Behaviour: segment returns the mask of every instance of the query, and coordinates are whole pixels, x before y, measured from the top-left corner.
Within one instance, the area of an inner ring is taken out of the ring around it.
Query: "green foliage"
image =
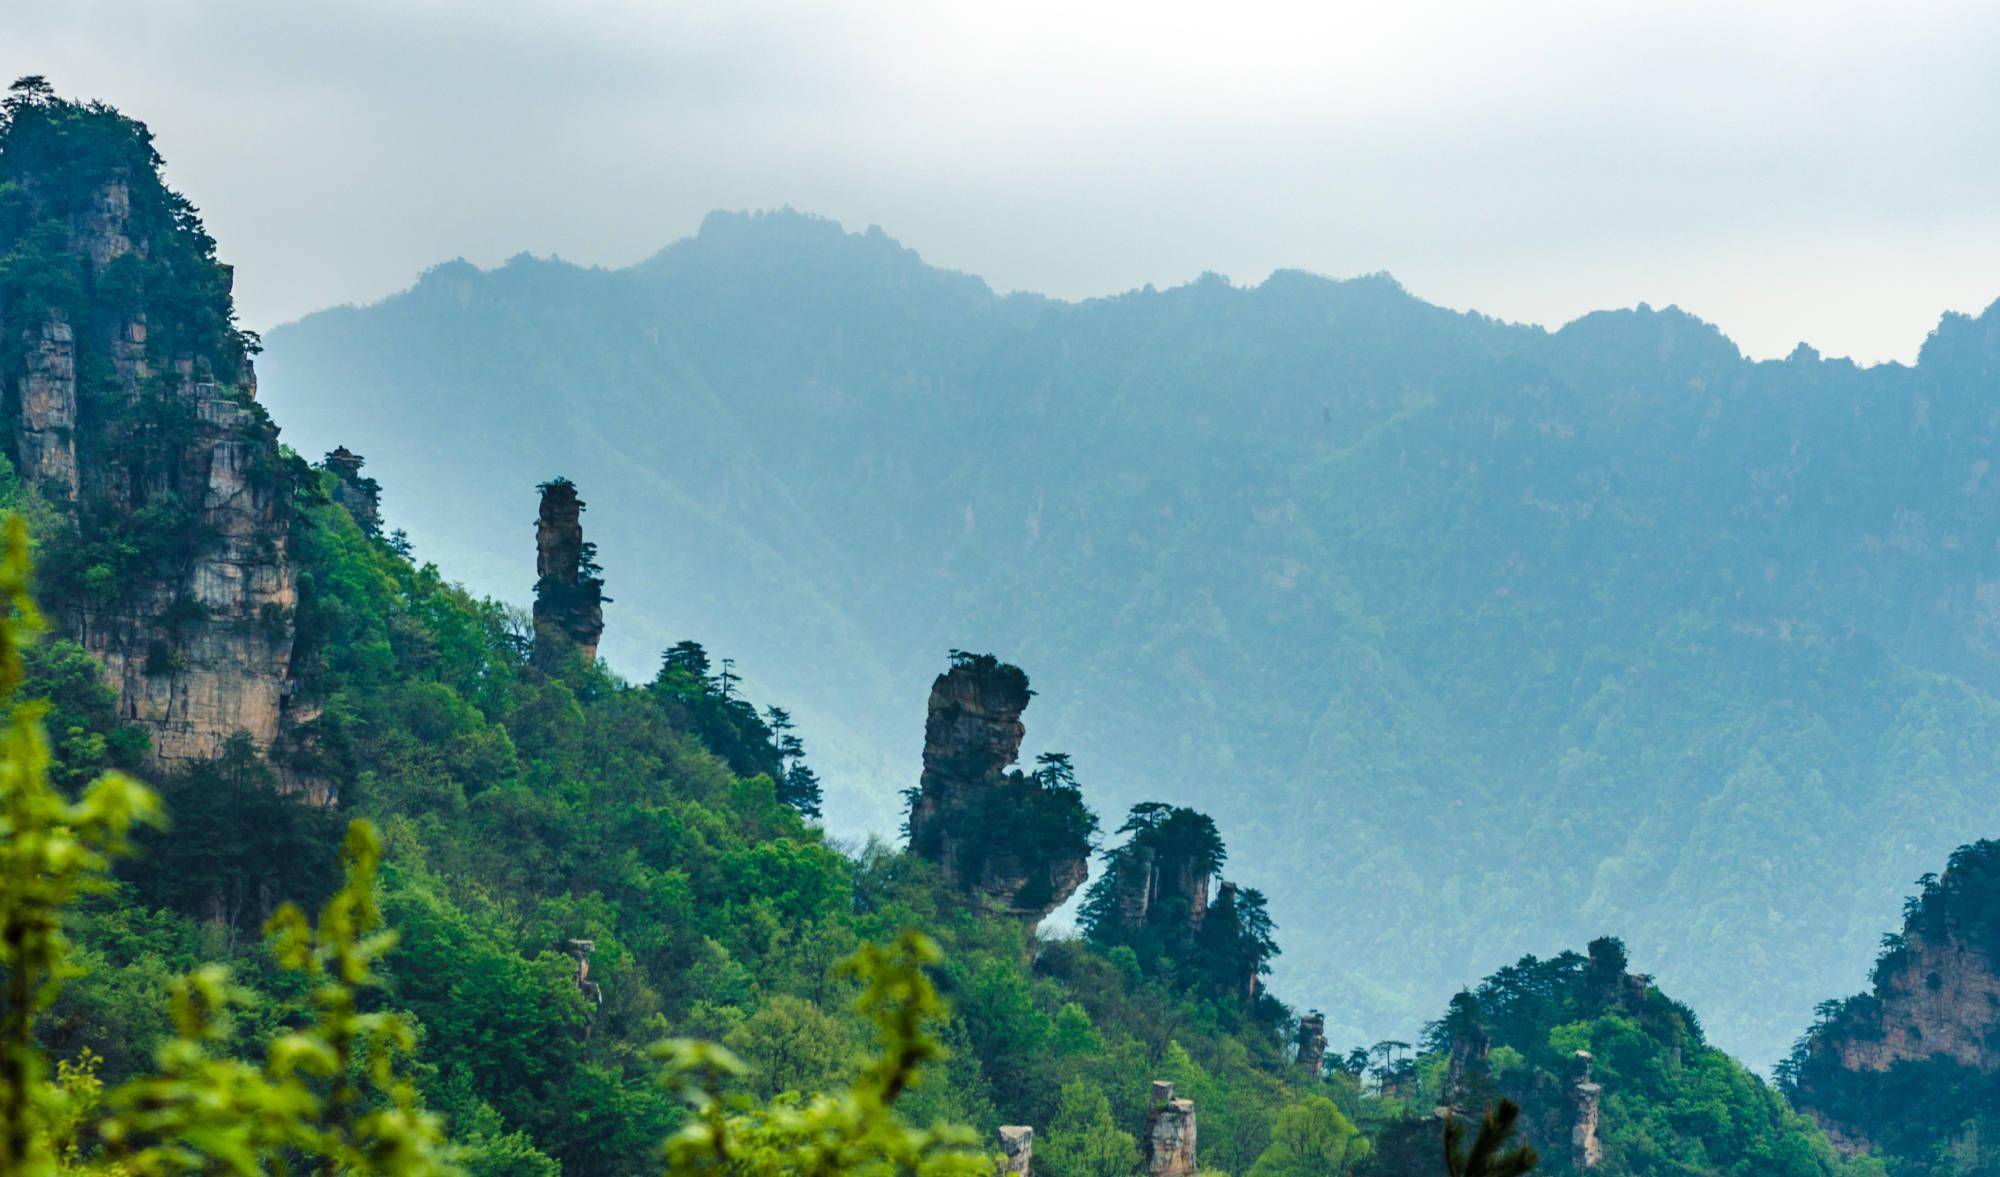
[[[0,555],[0,700],[12,713],[0,739],[0,968],[5,974],[5,1006],[0,1008],[0,1171],[30,1175],[54,1171],[56,1141],[74,1134],[65,1107],[69,1091],[49,1085],[47,1063],[34,1037],[35,1017],[60,993],[68,947],[61,926],[61,914],[84,893],[103,884],[109,861],[124,849],[133,824],[158,818],[157,802],[138,782],[117,773],[100,777],[73,803],[50,784],[48,744],[40,721],[44,708],[15,702],[26,675],[23,651],[39,637],[43,622],[28,589],[31,575],[26,524],[16,516],[4,524],[4,555]]]
[[[51,996],[44,1019],[8,1024],[23,1079],[5,1105],[42,1168],[116,1161],[140,1172],[255,1167],[284,1155],[326,1171],[434,1171],[446,1124],[473,1173],[644,1172],[665,1137],[673,1170],[986,1172],[977,1137],[1002,1123],[1047,1125],[1044,1163],[1061,1175],[1129,1172],[1150,1077],[1173,1079],[1201,1107],[1203,1158],[1233,1172],[1362,1165],[1391,1154],[1377,1142],[1420,1130],[1426,1175],[1437,1160],[1434,1054],[1398,1063],[1389,1092],[1365,1093],[1354,1077],[1303,1075],[1283,1050],[1285,1015],[1274,999],[1243,1000],[1278,947],[1259,893],[1218,893],[1199,937],[1026,943],[1019,924],[987,917],[944,888],[935,866],[873,844],[853,852],[807,821],[819,807],[802,744],[782,710],[758,710],[693,641],[674,645],[649,684],[574,659],[535,659],[519,612],[463,592],[407,546],[359,526],[328,494],[328,474],[287,455],[255,477],[289,494],[298,714],[316,715],[265,764],[242,749],[165,784],[174,834],[146,841],[117,884],[103,870],[124,820],[95,790],[67,799],[138,752],[71,650],[38,671],[57,697],[59,761],[10,830],[69,830],[60,864],[103,892],[70,906],[67,923],[82,974]],[[28,86],[11,105],[0,144],[0,299],[9,315],[57,309],[112,325],[142,311],[157,330],[147,346],[156,372],[187,358],[197,374],[229,383],[254,341],[233,332],[224,271],[191,209],[158,185],[143,129]],[[1530,1116],[1548,1118],[1567,1105],[1549,1091],[1572,1043],[1604,1057],[1612,1173],[1687,1172],[1655,1158],[1744,1174],[1773,1157],[1819,1162],[1826,1146],[1741,1069],[1702,1047],[1690,1014],[1651,994],[1595,997],[1591,957],[1526,967],[1481,1015],[1493,1021]],[[203,538],[186,487],[141,496],[130,507],[86,496],[73,529],[51,513],[45,583],[63,604],[109,604]],[[157,491],[170,476],[194,425],[158,387],[142,386],[128,406],[100,355],[86,351],[81,445]],[[1063,756],[1009,778],[1011,804],[975,816],[991,836],[1080,853],[1096,830]],[[97,274],[58,247],[58,222],[96,200],[107,158],[131,183],[138,224],[175,273],[121,257]],[[1274,748],[1298,734],[1296,709],[1251,703],[1252,722],[1187,727],[1120,769],[1137,780],[1152,753],[1186,759],[1176,771],[1249,734]],[[1224,861],[1213,821],[1191,811],[1142,805],[1124,832],[1211,874]],[[57,959],[55,905],[79,896],[10,887],[0,911],[34,932],[20,942]],[[1165,550],[1152,522],[1196,513],[1174,496],[1147,505],[1128,538],[1078,536],[1077,550]],[[308,779],[351,824],[343,886],[332,873],[333,813],[299,803],[276,786]],[[1011,609],[1042,603],[1045,542],[989,586],[1006,584]],[[316,924],[288,906],[272,918],[275,959],[240,936],[280,897],[327,898]],[[1297,708],[1357,726],[1324,734],[1343,765],[1373,714],[1317,701]],[[1212,692],[1212,669],[1126,679],[1163,684],[1152,702]],[[1291,682],[1308,644],[1260,650],[1245,662]],[[731,566],[703,583],[807,581],[792,569]],[[770,664],[847,682],[839,649]],[[1158,733],[1108,690],[1086,696],[1112,723]],[[1367,611],[1327,595],[1328,613],[1366,629]],[[652,1043],[667,1050],[673,1091],[656,1084]],[[1408,764],[1380,772],[1385,798],[1408,784]],[[842,1082],[862,1041],[878,1041],[852,1085]],[[562,318],[527,316],[508,326],[530,336]],[[1173,600],[1243,600],[1243,593],[1167,593]],[[1165,422],[1189,406],[1149,405],[1144,422]],[[987,541],[954,518],[967,558]],[[799,345],[773,339],[765,358],[796,357]],[[41,1061],[60,1043],[67,1062],[51,1075]],[[22,355],[0,342],[7,379]]]
[[[1119,1128],[1109,1101],[1102,1090],[1079,1078],[1063,1085],[1058,1109],[1044,1137],[1035,1144],[1034,1171],[1047,1173],[1054,1177],[1125,1177],[1135,1171],[1140,1161],[1139,1148],[1132,1134]]]
[[[765,1105],[731,1107],[723,1096],[724,1081],[746,1073],[746,1066],[722,1048],[683,1039],[664,1043],[659,1052],[668,1061],[664,1080],[685,1098],[696,1115],[667,1145],[668,1172],[678,1177],[719,1173],[750,1175],[811,1174],[915,1174],[927,1177],[986,1174],[993,1166],[968,1128],[913,1128],[895,1117],[894,1107],[924,1064],[940,1057],[940,1046],[925,1033],[925,1023],[937,1019],[945,1010],[924,970],[943,959],[935,942],[907,931],[888,949],[867,945],[846,966],[864,987],[856,1006],[877,1030],[879,1052],[847,1091],[808,1099],[792,1093]]]
[[[1279,1111],[1272,1124],[1271,1142],[1248,1172],[1248,1177],[1321,1177],[1348,1173],[1368,1151],[1368,1143],[1332,1100],[1319,1095]]]

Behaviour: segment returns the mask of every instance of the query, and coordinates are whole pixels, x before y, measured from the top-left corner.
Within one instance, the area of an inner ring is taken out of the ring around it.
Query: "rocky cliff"
[[[1903,931],[1886,938],[1868,992],[1820,1007],[1820,1020],[1796,1047],[1782,1074],[1793,1100],[1822,1123],[1836,1142],[1849,1151],[1883,1145],[1893,1154],[1907,1146],[1935,1147],[1937,1139],[1916,1140],[1918,1124],[1941,1120],[1930,1136],[1963,1132],[1969,1092],[1982,1091],[2000,1097],[2000,841],[1981,841],[1954,852],[1942,876],[1925,876],[1918,894],[1906,902]]]
[[[43,597],[63,626],[100,660],[125,718],[150,732],[152,764],[163,769],[215,756],[238,735],[267,752],[285,733],[294,692],[291,665],[297,587],[287,548],[295,464],[280,459],[276,430],[256,402],[251,339],[234,328],[229,276],[190,205],[163,185],[145,129],[103,108],[67,103],[26,82],[14,88],[0,133],[0,188],[15,192],[0,247],[11,263],[0,283],[0,386],[4,391],[10,456],[25,500],[69,538],[44,563]]]
[[[951,884],[992,908],[1035,923],[1070,897],[1088,876],[1089,835],[1096,823],[1084,807],[1064,757],[1044,757],[1035,774],[1013,770],[1026,729],[1021,717],[1032,696],[1026,673],[989,655],[955,654],[950,669],[935,679],[928,702],[922,776],[912,795],[908,823],[911,849],[939,864]]]

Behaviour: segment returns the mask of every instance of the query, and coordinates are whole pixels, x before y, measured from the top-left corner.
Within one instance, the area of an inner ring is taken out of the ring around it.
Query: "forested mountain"
[[[995,294],[976,278],[931,268],[887,236],[789,213],[710,216],[696,236],[616,272],[523,257],[490,272],[454,261],[378,305],[330,310],[267,335],[267,399],[303,451],[351,445],[385,482],[388,520],[480,590],[517,598],[530,582],[513,553],[540,471],[586,473],[611,596],[610,662],[637,674],[671,641],[696,634],[730,650],[747,682],[788,704],[819,755],[832,830],[894,830],[921,734],[908,711],[946,646],[1001,650],[1037,671],[1040,738],[1069,751],[1108,813],[1144,799],[1197,804],[1214,816],[1290,938],[1276,978],[1288,997],[1325,1008],[1336,1041],[1407,1035],[1457,987],[1519,955],[1614,933],[1703,1013],[1714,1039],[1762,1066],[1780,1059],[1817,1002],[1858,976],[1903,884],[1964,840],[2000,825],[2000,487],[1993,472],[2000,310],[1945,317],[1915,366],[1860,367],[1801,348],[1783,362],[1750,362],[1717,329],[1676,308],[1595,313],[1552,332],[1430,306],[1382,275],[1340,282],[1288,271],[1248,288],[1218,278],[1080,303]]]
[[[674,1174],[800,1172],[812,1147],[832,1171],[885,1171],[884,1150],[941,1140],[950,1154],[921,1174],[994,1172],[984,1141],[1013,1150],[1034,1128],[1033,1172],[1051,1177],[1428,1176],[1440,1170],[1441,1114],[1520,1100],[1525,1137],[1552,1173],[1877,1177],[1705,1038],[1692,1012],[1628,969],[1619,941],[1518,961],[1457,996],[1421,1039],[1329,1054],[1323,1018],[1296,1015],[1269,982],[1272,957],[1330,934],[1327,920],[1281,930],[1259,885],[1282,876],[1207,813],[1148,796],[1115,829],[1076,936],[1038,937],[1032,925],[1078,887],[1108,804],[1081,757],[1045,750],[1018,770],[1029,723],[1091,708],[1072,674],[1037,681],[1001,657],[952,649],[924,707],[902,704],[924,744],[910,755],[909,846],[837,844],[812,820],[821,798],[798,727],[781,708],[754,706],[733,663],[692,637],[652,650],[644,675],[623,678],[592,655],[622,622],[604,608],[626,540],[600,536],[577,483],[556,473],[524,475],[541,504],[505,530],[532,585],[532,610],[466,592],[383,527],[382,480],[345,448],[306,462],[257,399],[256,338],[235,327],[229,277],[192,204],[166,188],[144,127],[24,78],[0,107],[0,378],[7,395],[0,562],[0,972],[0,1168],[25,1173],[272,1171],[546,1176],[659,1172],[662,1140],[712,1109],[762,1150],[733,1155],[683,1132],[666,1156]],[[737,1085],[726,1106],[656,1081],[662,1069]],[[1479,847],[1479,833],[1448,814],[1432,859]],[[455,431],[468,453],[501,424],[490,418]]]

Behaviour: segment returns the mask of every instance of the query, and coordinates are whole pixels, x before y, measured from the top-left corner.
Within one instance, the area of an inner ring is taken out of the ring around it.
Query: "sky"
[[[694,231],[708,210],[792,206],[860,228],[877,224],[935,264],[979,274],[997,288],[1081,298],[1219,272],[1245,284],[1288,266],[1340,277],[1386,270],[1429,301],[1553,327],[1600,307],[1676,304],[1718,324],[1754,357],[1784,356],[1800,341],[1865,362],[1911,359],[1944,310],[1978,312],[2000,292],[2000,6],[1989,3],[1385,3],[949,3],[942,0],[686,3],[627,0],[362,0],[298,4],[251,0],[0,0],[0,72],[45,74],[65,96],[105,99],[152,126],[174,185],[196,202],[236,273],[243,322],[262,329],[332,304],[377,300],[454,256],[491,266],[523,251],[605,266],[627,265]]]

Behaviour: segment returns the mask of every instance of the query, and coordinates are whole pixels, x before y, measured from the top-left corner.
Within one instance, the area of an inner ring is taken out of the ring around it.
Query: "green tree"
[[[1037,1142],[1034,1159],[1035,1170],[1056,1177],[1125,1177],[1135,1171],[1141,1158],[1133,1135],[1118,1128],[1106,1095],[1100,1088],[1080,1078],[1062,1085],[1059,1107],[1044,1140]]]
[[[1314,1095],[1301,1102],[1281,1109],[1273,1120],[1270,1143],[1249,1170],[1249,1177],[1326,1177],[1350,1172],[1354,1164],[1366,1154],[1369,1146],[1356,1127],[1329,1098]]]

